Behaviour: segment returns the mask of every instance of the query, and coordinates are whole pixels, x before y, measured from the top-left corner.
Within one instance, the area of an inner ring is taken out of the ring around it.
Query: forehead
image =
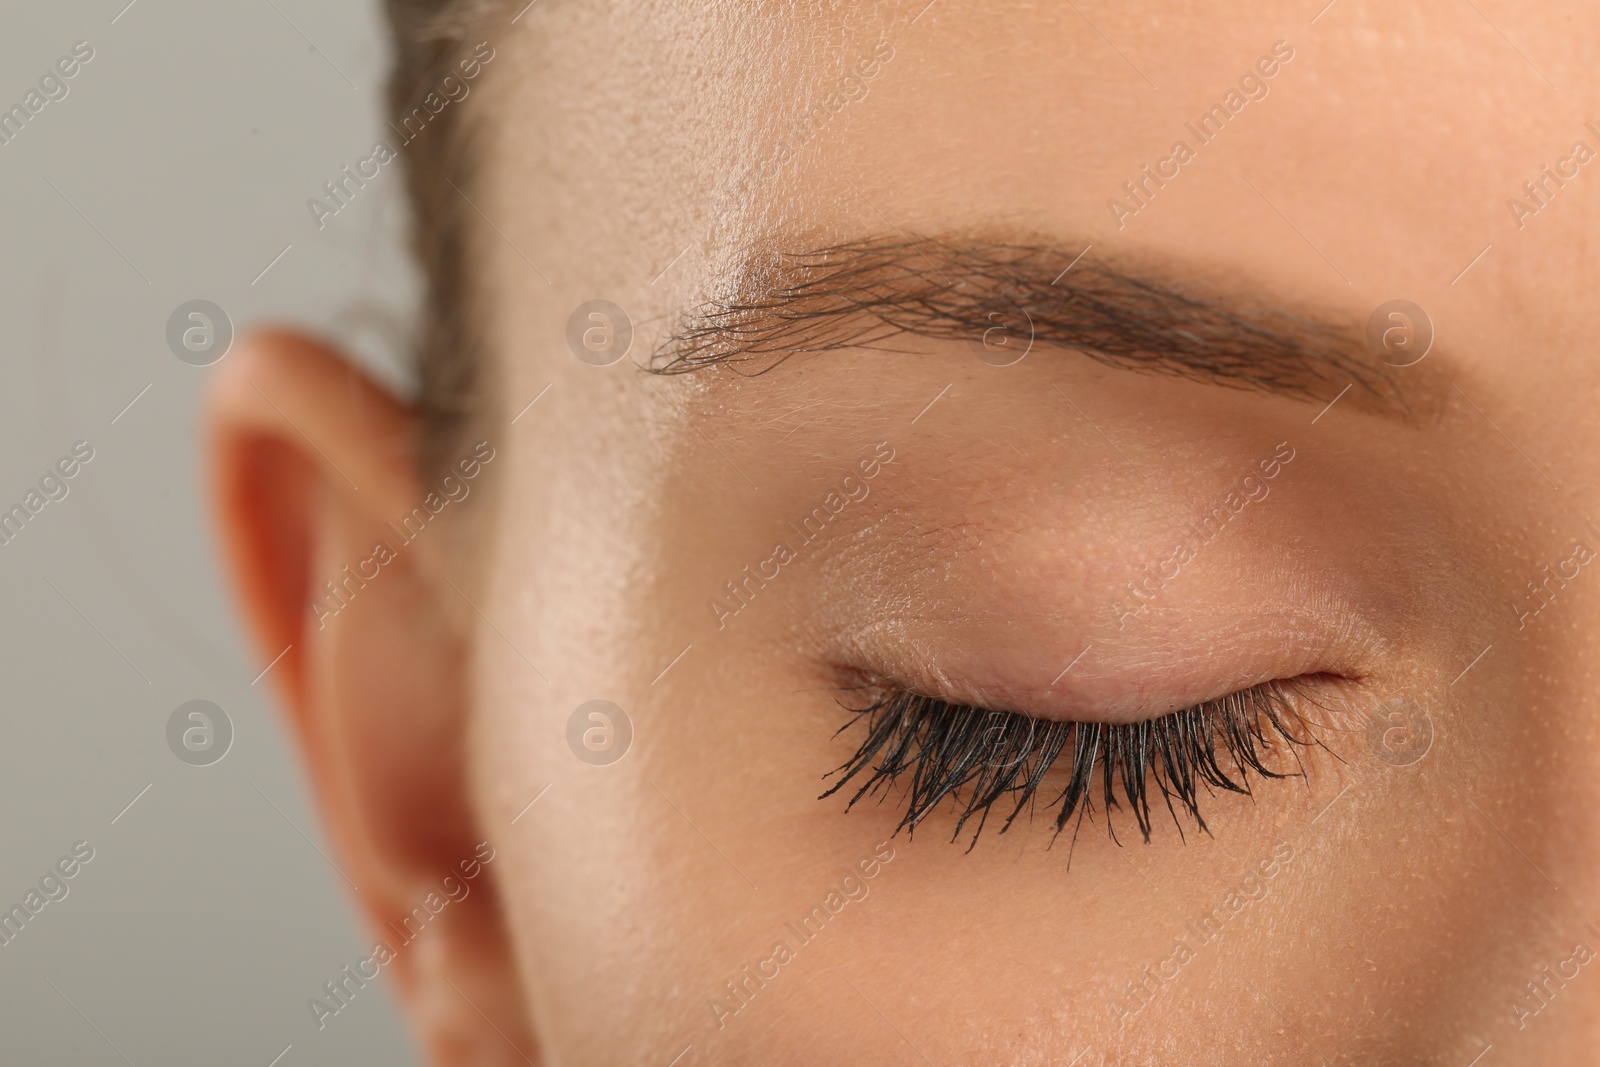
[[[1512,36],[1471,5],[1437,2],[1393,8],[1341,0],[1318,12],[1297,4],[968,5],[918,0],[902,5],[535,6],[513,29],[488,143],[487,212],[507,239],[487,238],[520,307],[534,282],[519,256],[549,273],[552,314],[604,293],[659,330],[737,275],[758,248],[800,251],[848,239],[971,232],[1059,246],[1063,266],[1077,255],[1151,258],[1209,272],[1226,284],[1365,313],[1397,296],[1422,304],[1454,345],[1451,357],[1489,374],[1510,346],[1561,353],[1593,326],[1577,283],[1594,265],[1585,234],[1598,201],[1581,190],[1593,178],[1573,154],[1578,141],[1600,148],[1577,103],[1592,68],[1592,35],[1569,14],[1519,12]],[[1537,310],[1562,305],[1560,320]]]

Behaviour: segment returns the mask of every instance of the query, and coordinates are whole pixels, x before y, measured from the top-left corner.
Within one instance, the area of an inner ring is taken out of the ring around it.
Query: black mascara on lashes
[[[861,726],[865,732],[855,754],[827,776],[839,778],[821,797],[826,798],[864,775],[846,809],[870,794],[880,797],[907,778],[906,809],[895,829],[911,831],[947,797],[954,797],[958,814],[953,840],[974,817],[977,821],[968,850],[974,846],[994,805],[1006,798],[1015,801],[999,832],[1004,832],[1025,808],[1032,809],[1047,771],[1064,759],[1071,761],[1067,781],[1054,802],[1056,835],[1077,815],[1074,838],[1085,814],[1092,814],[1097,793],[1107,815],[1127,804],[1146,843],[1151,837],[1153,800],[1159,797],[1182,834],[1181,810],[1202,832],[1208,829],[1199,807],[1202,792],[1250,793],[1250,774],[1272,779],[1302,776],[1298,749],[1317,743],[1294,705],[1305,696],[1302,681],[1279,679],[1142,722],[1117,724],[1039,720],[1022,714],[956,704],[893,686],[879,687],[877,699],[863,707],[849,708],[854,717],[839,732]],[[1296,771],[1276,771],[1265,762],[1274,750],[1285,748],[1295,755]]]

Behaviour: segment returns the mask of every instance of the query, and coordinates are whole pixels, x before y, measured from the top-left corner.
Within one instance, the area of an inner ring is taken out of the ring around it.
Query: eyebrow
[[[1002,324],[1010,331],[1031,331],[1033,347],[1070,349],[1109,366],[1326,404],[1348,387],[1362,408],[1409,413],[1394,370],[1366,351],[1363,323],[1340,321],[1336,315],[1292,310],[1260,299],[1196,294],[1207,286],[1197,270],[1188,286],[1172,280],[1173,271],[1143,271],[1114,263],[1088,263],[1061,269],[1064,257],[1041,245],[941,239],[872,238],[799,253],[764,253],[745,260],[726,285],[735,295],[692,307],[652,356],[647,368],[657,374],[682,374],[722,364],[746,374],[762,374],[797,354],[861,348],[904,351],[893,344],[904,337],[981,342],[985,331]]]

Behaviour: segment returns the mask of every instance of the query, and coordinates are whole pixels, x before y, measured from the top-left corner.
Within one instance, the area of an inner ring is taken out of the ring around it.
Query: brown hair
[[[426,471],[447,462],[483,408],[486,362],[480,356],[485,340],[473,326],[485,318],[473,310],[482,290],[473,275],[474,214],[463,196],[469,196],[477,124],[469,119],[478,109],[445,106],[411,139],[402,130],[406,119],[468,53],[493,18],[507,11],[508,0],[386,0],[385,6],[395,52],[386,92],[390,126],[404,141],[401,149],[412,210],[412,248],[425,277],[425,293],[421,321],[413,355],[418,383],[416,406],[421,420],[420,461]]]

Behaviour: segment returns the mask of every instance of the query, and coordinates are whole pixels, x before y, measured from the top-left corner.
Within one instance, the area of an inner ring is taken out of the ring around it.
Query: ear
[[[528,1064],[536,1056],[495,883],[492,853],[469,802],[466,751],[468,705],[465,677],[471,610],[445,574],[461,507],[420,481],[414,415],[330,348],[298,334],[271,332],[244,338],[217,368],[209,398],[207,428],[215,517],[259,661],[279,696],[310,775],[325,824],[376,940],[389,947],[389,959],[352,968],[365,979],[378,967],[396,983],[423,1042],[437,1064]],[[325,996],[328,1011],[343,1010],[340,999]]]

